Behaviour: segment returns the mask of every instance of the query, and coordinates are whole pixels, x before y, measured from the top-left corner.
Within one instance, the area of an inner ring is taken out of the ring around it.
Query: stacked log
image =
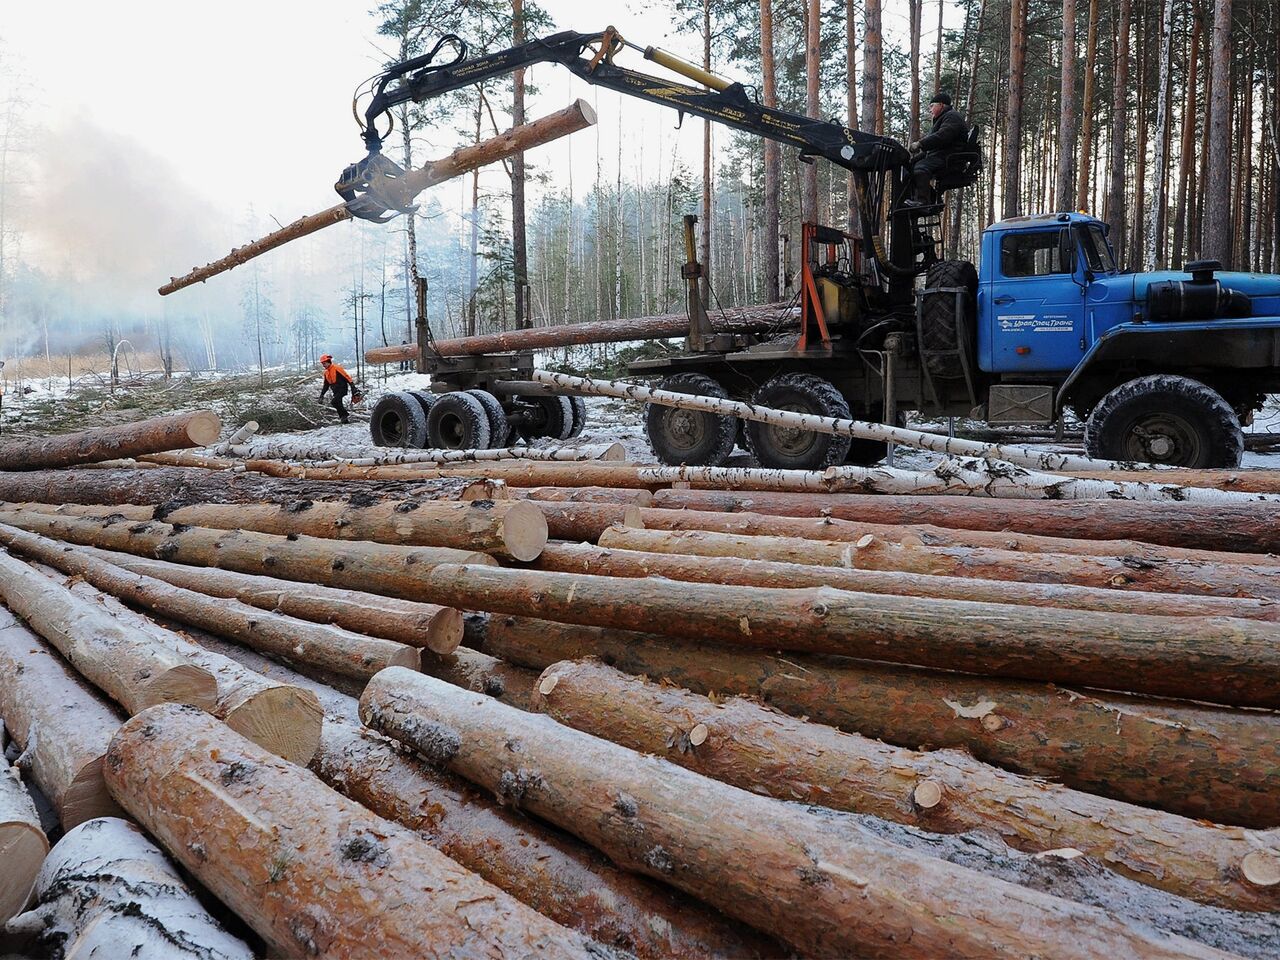
[[[33,799],[23,784],[18,771],[13,768],[0,750],[0,853],[3,857],[4,870],[0,874],[0,926],[28,905],[37,875],[49,848]]]
[[[110,427],[93,429],[77,433],[6,441],[0,445],[0,471],[43,470],[185,448],[206,446],[216,441],[221,432],[221,422],[213,411],[198,411],[192,413],[176,414]]]

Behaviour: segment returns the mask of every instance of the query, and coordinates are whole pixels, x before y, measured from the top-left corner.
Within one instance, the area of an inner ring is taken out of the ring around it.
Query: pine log
[[[60,542],[0,524],[0,544],[54,567],[68,575],[82,578],[94,587],[157,614],[199,628],[290,661],[302,661],[330,673],[364,679],[390,664],[418,669],[422,654],[417,648],[259,609],[235,600],[219,599],[120,568]],[[314,704],[302,701],[286,688],[268,693],[255,684],[244,685],[245,677],[236,674],[219,678],[216,701],[208,708],[217,715],[221,704],[229,725],[289,760],[309,746],[314,753],[320,713]],[[159,643],[186,657],[194,651],[171,635]],[[244,709],[233,724],[231,710]],[[258,694],[266,696],[262,704],[255,701]]]
[[[1131,556],[1113,557],[1021,552],[977,547],[930,547],[888,542],[869,534],[854,542],[824,541],[784,537],[747,536],[693,530],[672,532],[616,526],[604,531],[597,540],[601,547],[708,557],[724,556],[780,562],[983,579],[1059,584],[1176,594],[1280,600],[1280,566],[1177,560],[1156,560]]]
[[[207,912],[168,859],[134,824],[116,817],[90,820],[69,831],[56,845],[39,872],[36,907],[9,923],[9,934],[29,936],[40,954],[71,958],[124,957],[151,960],[186,958],[193,960],[252,960],[254,954],[247,944],[229,933]]]
[[[290,503],[306,500],[348,501],[356,505],[405,499],[436,500],[506,499],[505,490],[476,478],[416,479],[412,482],[338,485],[329,483],[269,478],[257,473],[157,467],[149,470],[58,470],[0,473],[0,501],[58,504],[109,504]]]
[[[1142,503],[1128,501],[1058,502],[1026,502],[990,499],[848,494],[817,495],[768,492],[743,493],[707,490],[662,490],[652,494],[654,507],[736,511],[788,516],[824,516],[855,521],[891,524],[926,523],[955,529],[1005,531],[1069,538],[1124,539],[1196,549],[1280,553],[1280,512],[1265,505],[1231,504]]]
[[[977,759],[1015,772],[1060,781],[1076,789],[1192,817],[1256,828],[1280,827],[1280,716],[1273,712],[1237,710],[902,667],[843,658],[771,654],[671,640],[652,634],[562,624],[530,618],[493,616],[476,642],[488,653],[537,671],[558,661],[593,656],[626,672],[664,680],[705,695],[737,694],[755,697],[787,713],[912,749],[953,748],[969,751]]]
[[[107,574],[100,578],[90,571],[74,570],[74,575],[86,577],[85,581],[65,584],[78,596],[101,605],[116,619],[166,645],[192,663],[208,671],[217,680],[217,697],[211,712],[232,729],[280,757],[302,766],[309,764],[318,746],[323,714],[317,698],[311,691],[271,680],[243,667],[237,662],[210,650],[130,609],[114,596],[98,589],[92,581],[98,579],[112,585],[123,572],[111,573],[103,563],[97,572]],[[46,568],[47,575],[62,580],[63,573],[55,568]]]
[[[207,410],[172,415],[69,434],[11,440],[0,443],[0,470],[11,471],[42,470],[183,448],[206,446],[216,441],[222,425],[216,413]]]
[[[381,818],[318,782],[313,775],[268,753],[206,714],[189,708],[166,706],[148,711],[123,726],[113,741],[106,762],[107,783],[114,796],[181,864],[261,935],[273,952],[287,956],[308,955],[400,958],[414,956],[597,957],[586,938],[559,926],[431,848],[412,831]]]
[[[615,524],[630,526],[643,526],[639,507],[630,505],[602,503],[554,502],[530,501],[535,504],[545,517],[550,537],[556,540],[595,543],[602,531]]]
[[[573,104],[553,114],[519,126],[489,139],[459,149],[445,157],[404,173],[383,187],[399,190],[401,206],[409,206],[416,195],[431,186],[459,175],[570,134],[595,124],[595,113],[585,101],[576,100]],[[351,219],[353,215],[345,202],[304,217],[262,238],[235,249],[225,257],[198,268],[181,277],[174,277],[158,290],[164,296],[217,275],[284,244],[311,234],[331,225]],[[407,359],[416,358],[416,352]]]
[[[420,674],[393,668],[372,679],[360,701],[363,722],[430,755],[505,801],[580,836],[624,867],[667,882],[780,939],[804,955],[930,957],[1007,954],[1079,957],[1106,955],[1205,956],[1207,947],[1124,924],[1098,909],[1060,900],[895,846],[850,819],[760,797],[560,725],[548,717],[521,711]]]
[[[373,592],[404,599],[421,599],[419,583],[431,566],[463,560],[470,564],[495,564],[487,554],[432,547],[405,547],[364,542],[350,543],[306,536],[287,537],[244,531],[227,531],[154,522],[133,522],[56,516],[35,512],[0,512],[0,523],[51,538],[195,566],[214,567],[252,574],[267,574],[289,580]]]
[[[107,792],[101,773],[104,753],[121,720],[115,710],[35,634],[0,607],[0,717],[9,733],[23,749],[23,767],[49,800],[65,831],[93,817],[116,815],[120,811]]]
[[[85,553],[130,571],[213,596],[237,600],[257,608],[308,621],[333,625],[348,630],[422,648],[444,655],[453,652],[462,640],[463,620],[461,612],[453,608],[386,597],[355,590],[345,590],[311,584],[302,592],[290,581],[205,567],[195,567],[83,546]],[[1250,601],[1221,601],[1243,604]]]
[[[181,468],[194,468],[212,470],[244,470],[243,466],[239,461],[219,456],[213,456],[193,451],[170,451],[162,453],[140,455],[137,460],[142,463]]]
[[[191,505],[168,510],[156,518],[170,523],[224,529],[241,529],[279,535],[302,535],[339,540],[364,540],[382,543],[442,547],[490,553],[513,561],[535,560],[548,539],[548,524],[538,506],[522,501],[477,501],[453,503],[409,501],[362,506],[317,502],[302,502],[283,507],[265,504],[218,505]]]
[[[633,504],[637,506],[651,506],[655,494],[643,489],[631,489],[594,486],[547,486],[543,487],[513,488],[508,491],[511,498],[530,499],[543,502],[560,502],[617,504]]]
[[[212,448],[212,453],[216,456],[226,456],[232,447],[250,442],[252,437],[258,432],[260,424],[254,420],[249,420],[222,441]]]
[[[1280,707],[1280,646],[1275,625],[1256,621],[1198,617],[1155,617],[848,592],[828,588],[778,589],[628,579],[444,564],[432,570],[422,585],[431,600],[450,596],[460,607],[594,626],[647,630],[664,635],[746,647],[841,655],[982,674],[1081,685],[1241,706]]]
[[[530,567],[543,571],[637,578],[661,576],[672,580],[785,588],[827,586],[857,592],[889,594],[1163,616],[1195,616],[1236,617],[1274,622],[1280,621],[1280,604],[1258,599],[1158,593],[1044,583],[1030,583],[792,563],[737,558],[682,555],[596,547],[577,543],[551,543]]]
[[[1169,468],[1160,472],[1159,481],[1192,487],[1209,488],[1238,492],[1276,494],[1280,492],[1280,470],[1270,469],[1205,469]],[[1073,471],[1075,476],[1085,479],[1137,480],[1151,479],[1149,474],[1138,475],[1142,472],[1120,471],[1107,472]]]
[[[441,656],[423,656],[421,667],[422,672],[471,691],[485,694],[517,708],[530,710],[537,672],[509,664],[491,655],[460,646],[455,652]]]
[[[74,596],[67,588],[53,582],[7,552],[0,552],[0,599],[62,654],[78,672],[132,714],[162,702],[191,703],[203,709],[211,708],[216,696],[216,680],[206,671],[194,665],[161,644],[122,627],[97,606]]]
[[[575,345],[683,337],[688,334],[690,325],[687,312],[662,315],[531,328],[477,336],[432,341],[434,352],[440,356],[475,356],[521,350],[555,348]],[[715,329],[726,332],[763,332],[794,324],[795,310],[787,304],[779,303],[736,309],[732,314],[723,311],[709,315]],[[416,359],[418,352],[416,345],[395,345],[367,350],[365,357],[367,363],[388,363]]]
[[[35,805],[17,770],[11,767],[0,747],[0,864],[4,865],[0,872],[0,929],[12,917],[24,909],[29,902],[36,879],[49,848]]]
[[[711,511],[646,508],[640,510],[635,522],[614,521],[626,525],[673,532],[696,530],[729,534],[828,541],[855,542],[870,534],[887,542],[926,547],[979,548],[1026,553],[1046,553],[1110,557],[1136,557],[1147,561],[1182,560],[1198,562],[1254,564],[1268,562],[1256,554],[1161,546],[1132,540],[1102,540],[1045,536],[1007,532],[957,530],[928,524],[878,524],[823,517],[789,517],[743,512],[730,513]],[[597,538],[607,524],[595,530]]]
[[[1280,830],[1258,831],[1219,826],[1100,797],[996,769],[955,750],[917,752],[784,715],[741,697],[713,701],[684,689],[637,679],[593,660],[554,663],[539,678],[533,705],[562,723],[642,753],[651,754],[754,793],[876,816],[943,834],[988,829],[1017,849],[1035,852],[1072,847],[1130,878],[1198,901],[1236,910],[1271,911],[1280,906],[1280,883],[1266,885],[1251,881],[1242,864],[1246,857],[1280,876]]]

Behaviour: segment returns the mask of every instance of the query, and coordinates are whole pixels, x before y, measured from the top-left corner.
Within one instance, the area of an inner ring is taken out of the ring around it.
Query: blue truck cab
[[[973,302],[973,379],[986,387],[988,419],[1010,418],[1052,420],[1067,406],[1086,423],[1086,446],[1092,456],[1196,466],[1238,466],[1243,448],[1242,426],[1270,393],[1280,391],[1280,276],[1221,271],[1213,260],[1189,264],[1187,270],[1131,274],[1118,270],[1105,222],[1082,213],[1057,213],[1007,219],[991,225],[983,234]]]

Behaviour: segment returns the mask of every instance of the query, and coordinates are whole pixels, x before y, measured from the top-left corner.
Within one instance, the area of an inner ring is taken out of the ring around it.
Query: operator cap
[[[328,354],[324,354],[319,357],[319,362],[323,363],[332,361],[332,356]]]
[[[937,92],[930,101],[930,104],[935,103],[940,103],[947,106],[952,106],[952,99],[949,93],[943,92]]]

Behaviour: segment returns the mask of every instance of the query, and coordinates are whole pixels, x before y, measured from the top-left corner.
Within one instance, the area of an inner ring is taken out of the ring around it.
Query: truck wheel
[[[383,395],[375,404],[371,412],[370,423],[371,439],[376,446],[387,446],[420,448],[424,446],[428,435],[427,416],[421,403],[408,392],[397,392]]]
[[[647,403],[645,413],[645,431],[650,445],[660,462],[668,465],[719,466],[732,453],[737,435],[737,418]],[[701,374],[687,373],[667,377],[660,385],[660,389],[680,393],[724,399],[729,399],[723,387],[710,377]]]
[[[416,391],[409,391],[409,395],[413,397],[418,401],[422,408],[425,416],[429,416],[431,408],[437,399],[437,395],[425,390],[420,390]]]
[[[760,465],[767,468],[815,470],[844,463],[850,451],[851,438],[819,433],[799,428],[782,426],[750,421],[746,428],[748,446]],[[768,380],[754,395],[752,402],[759,406],[832,418],[851,419],[850,409],[844,397],[830,382],[809,374],[789,373]]]
[[[573,426],[573,408],[568,396],[525,396],[520,398],[522,402],[534,408],[536,416],[533,423],[524,423],[518,427],[519,434],[526,442],[543,436],[556,440],[564,440],[569,437]]]
[[[491,393],[481,389],[473,389],[465,391],[479,401],[484,408],[490,427],[490,438],[489,447],[502,447],[507,446],[511,431],[505,412],[498,398]]]
[[[489,421],[485,408],[480,401],[469,393],[459,391],[445,394],[437,398],[427,419],[428,435],[432,446],[441,449],[483,449],[489,447],[491,438]]]
[[[572,410],[573,424],[567,439],[575,439],[581,435],[587,424],[587,409],[585,397],[580,396],[569,396]]]
[[[953,351],[961,348],[971,353],[973,345],[969,343],[960,344],[960,317],[957,311],[958,306],[966,311],[965,319],[971,321],[975,313],[975,296],[977,288],[977,273],[973,264],[966,261],[939,261],[928,268],[925,284],[926,289],[963,287],[970,291],[969,295],[958,300],[954,293],[925,294],[923,298],[921,330],[922,348],[928,351]],[[957,379],[964,377],[964,368],[958,356],[935,356],[926,358],[929,374],[942,379]]]
[[[1239,421],[1233,409],[1216,391],[1201,382],[1182,376],[1162,374],[1142,377],[1122,384],[1106,394],[1092,410],[1085,427],[1085,445],[1088,456],[1114,460],[1147,462],[1194,468],[1231,468],[1239,466],[1245,445]]]

